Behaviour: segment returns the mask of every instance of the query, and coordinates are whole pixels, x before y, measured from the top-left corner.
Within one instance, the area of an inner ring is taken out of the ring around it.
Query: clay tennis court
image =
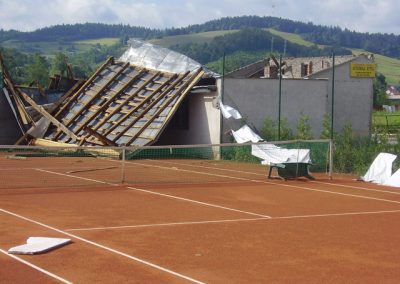
[[[155,160],[149,159],[127,162],[123,165],[117,160],[68,157],[62,158],[38,157],[23,159],[10,159],[4,154],[0,158],[1,179],[0,190],[0,283],[322,283],[398,283],[400,278],[400,191],[393,188],[358,182],[352,176],[335,175],[331,181],[326,174],[315,174],[316,181],[303,179],[286,181],[267,178],[267,167],[255,164],[194,160]],[[6,254],[9,248],[24,243],[29,236],[71,238],[73,243],[44,254],[26,256]],[[124,183],[120,183],[122,166],[124,169]]]

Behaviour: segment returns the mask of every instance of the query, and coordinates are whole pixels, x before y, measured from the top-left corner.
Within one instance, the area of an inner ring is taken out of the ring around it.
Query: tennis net
[[[331,164],[332,154],[330,140],[312,140],[308,141],[293,141],[266,143],[227,144],[211,145],[150,146],[140,147],[34,147],[0,146],[0,168],[1,172],[0,189],[27,188],[96,187],[124,184],[136,185],[225,183],[248,182],[266,180],[269,168],[261,163],[263,159],[254,155],[255,147],[271,147],[282,149],[293,149],[292,154],[301,153],[295,149],[307,149],[311,160],[310,169],[311,173],[319,173],[330,177],[332,168]],[[299,163],[295,157],[295,164]]]

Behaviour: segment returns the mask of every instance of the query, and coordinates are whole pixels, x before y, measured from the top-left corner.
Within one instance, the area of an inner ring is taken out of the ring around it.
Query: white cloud
[[[32,30],[42,27],[64,23],[68,24],[90,22],[119,23],[155,28],[180,27],[195,24],[199,24],[209,20],[227,16],[253,15],[264,16],[273,16],[306,22],[311,21],[316,24],[335,26],[365,32],[385,32],[399,34],[400,18],[396,14],[400,9],[400,1],[396,0],[305,0],[301,1],[295,0],[193,0],[147,0],[35,0],[0,0],[0,28],[7,29]]]

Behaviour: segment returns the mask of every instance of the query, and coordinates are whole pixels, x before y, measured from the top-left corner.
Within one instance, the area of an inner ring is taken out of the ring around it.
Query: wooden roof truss
[[[62,126],[53,124],[53,127],[49,129],[44,138],[59,142],[83,145],[104,145],[111,146],[148,145],[154,143],[185,97],[205,73],[201,68],[190,73],[179,74],[163,72],[141,68],[122,62],[116,62],[110,57],[86,82],[80,89],[63,100],[53,112],[55,121],[59,122]]]

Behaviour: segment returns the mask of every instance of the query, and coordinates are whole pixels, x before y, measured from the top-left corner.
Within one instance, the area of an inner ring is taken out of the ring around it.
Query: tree
[[[68,59],[66,55],[65,54],[61,52],[57,52],[55,55],[55,56],[52,63],[52,73],[55,74],[59,74],[63,76],[66,74],[67,70],[67,63]]]
[[[313,138],[312,132],[311,131],[311,127],[309,121],[309,116],[302,114],[297,125],[297,133],[296,138],[302,140],[309,140]]]
[[[44,56],[38,55],[40,54],[35,54],[33,60],[33,62],[27,66],[27,77],[29,82],[34,82],[34,81],[38,83],[42,86],[46,86],[48,84],[49,78],[49,71],[50,65]]]
[[[386,93],[387,87],[386,78],[383,74],[379,73],[377,73],[373,85],[373,103],[374,107],[379,106],[380,106],[387,103],[387,98]]]

